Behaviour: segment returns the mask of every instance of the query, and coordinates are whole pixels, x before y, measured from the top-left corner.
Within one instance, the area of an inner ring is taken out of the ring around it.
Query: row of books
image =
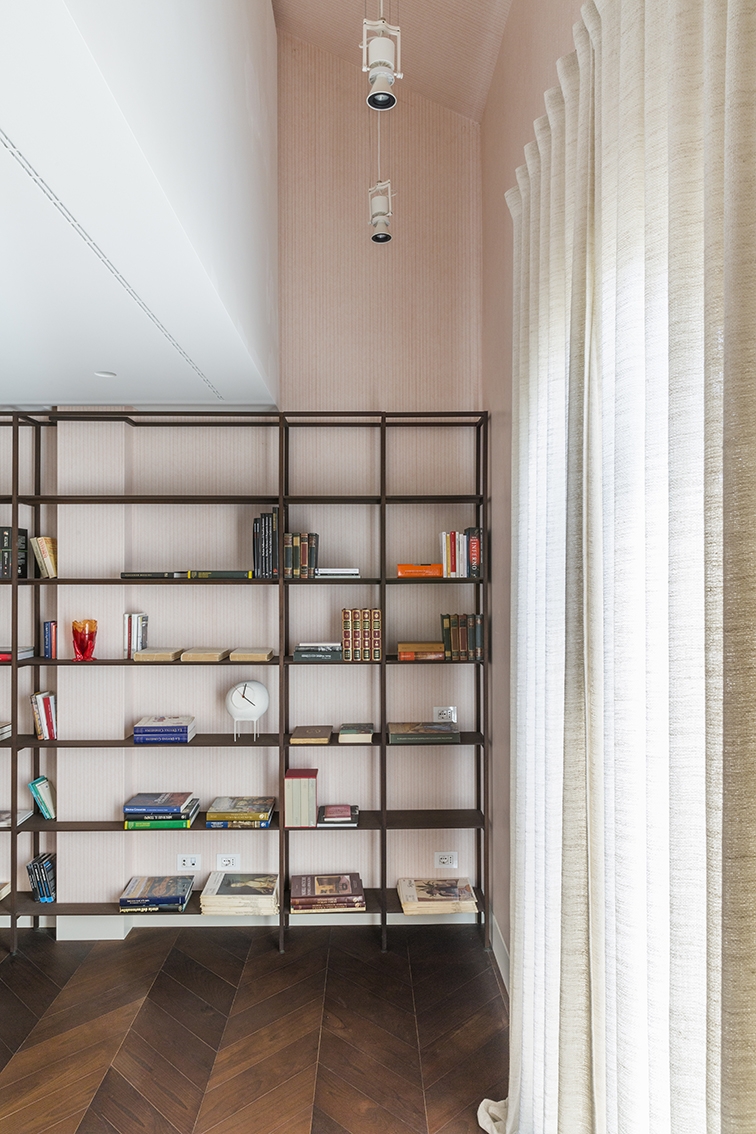
[[[123,614],[123,628],[124,632],[123,643],[123,658],[132,659],[136,653],[147,648],[148,642],[148,614],[143,612]]]
[[[286,771],[284,781],[284,807],[286,827],[317,827],[317,780],[318,770],[310,768],[291,768]]]
[[[37,691],[30,696],[33,714],[36,739],[41,740],[53,740],[57,739],[56,703],[55,694],[49,691]]]
[[[28,578],[28,547],[31,546],[41,578],[57,578],[57,542],[53,537],[43,536],[28,538],[28,529],[18,528],[17,533],[17,573],[19,578]],[[11,579],[12,527],[0,525],[0,579]]]
[[[455,614],[440,614],[442,640],[428,641],[413,641],[399,642],[397,648],[397,657],[400,662],[431,661],[444,661],[465,662],[482,661],[484,656],[483,613]]]
[[[47,659],[57,659],[57,620],[49,620],[43,622],[42,649],[42,656]]]
[[[462,531],[440,532],[440,541],[443,578],[480,578],[482,569],[481,540],[480,528],[469,527]]]
[[[287,533],[283,536],[283,545],[284,579],[297,580],[305,580],[317,578],[319,553],[319,533]]]
[[[26,866],[27,873],[30,881],[32,895],[35,901],[45,903],[54,902],[56,897],[56,875],[55,864],[56,856],[54,852],[42,852],[34,857]]]
[[[242,663],[263,662],[271,660],[274,652],[272,648],[267,646],[250,646],[230,648],[224,647],[183,647],[165,646],[163,647],[144,647],[133,652],[132,661],[160,663],[178,661],[189,663],[217,663],[227,659],[233,663]]]
[[[46,775],[42,775],[29,782],[28,786],[34,800],[36,802],[40,812],[44,818],[50,820],[56,818],[56,805],[53,787]]]
[[[57,563],[57,541],[54,537],[39,536],[31,539],[30,545],[38,566],[40,578],[56,578],[58,574]]]
[[[125,830],[166,829],[187,829],[191,827],[199,811],[200,801],[192,792],[164,792],[160,793],[138,793],[123,805]],[[209,806],[206,815],[206,827],[212,829],[258,829],[270,827],[276,797],[216,797]]]
[[[344,662],[380,662],[383,654],[382,621],[382,611],[378,608],[349,609],[342,608],[342,653]]]
[[[279,509],[275,505],[270,513],[262,513],[260,517],[253,519],[253,578],[260,578],[277,579],[279,575],[279,549],[278,545],[279,517]]]

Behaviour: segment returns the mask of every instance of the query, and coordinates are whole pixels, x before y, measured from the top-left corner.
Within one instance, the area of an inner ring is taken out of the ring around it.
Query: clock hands
[[[256,703],[246,696],[247,683],[245,683],[243,687],[241,695],[243,699],[247,700],[254,708]]]

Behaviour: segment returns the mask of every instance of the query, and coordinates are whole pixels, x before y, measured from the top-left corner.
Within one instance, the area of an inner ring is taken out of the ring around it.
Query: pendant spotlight
[[[389,110],[396,105],[397,100],[392,88],[395,80],[403,77],[399,69],[401,65],[401,51],[400,28],[387,23],[381,13],[381,18],[373,21],[367,19],[363,20],[363,41],[361,45],[363,56],[362,71],[368,73],[371,88],[366,100],[368,105],[378,111]]]
[[[390,180],[377,183],[369,189],[370,221],[374,229],[371,240],[378,243],[387,243],[393,238],[389,230],[389,219],[392,215],[392,200]]]

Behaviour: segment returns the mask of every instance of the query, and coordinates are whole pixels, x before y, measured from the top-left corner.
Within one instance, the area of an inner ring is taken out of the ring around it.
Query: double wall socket
[[[437,869],[443,869],[447,868],[458,869],[458,852],[450,851],[443,851],[441,852],[434,852],[434,867]]]
[[[177,871],[182,872],[197,871],[201,869],[201,855],[193,854],[179,854],[177,857]]]
[[[457,706],[433,707],[433,722],[457,722]]]

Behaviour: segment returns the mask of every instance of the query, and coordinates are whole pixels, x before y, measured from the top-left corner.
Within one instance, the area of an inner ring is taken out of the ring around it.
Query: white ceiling
[[[400,26],[403,78],[396,86],[398,98],[405,84],[430,100],[477,121],[481,121],[512,0],[384,0],[383,11],[389,23]],[[276,27],[361,67],[362,20],[379,18],[381,0],[273,0]]]
[[[38,0],[32,5],[0,0],[0,401],[6,405],[175,403],[269,405],[277,400],[276,41],[269,2],[186,0]],[[94,371],[115,371],[116,379],[96,378]]]

